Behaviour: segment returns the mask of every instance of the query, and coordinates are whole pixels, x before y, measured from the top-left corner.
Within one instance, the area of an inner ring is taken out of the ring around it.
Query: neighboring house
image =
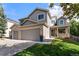
[[[5,32],[4,37],[9,38],[12,36],[10,35],[11,33],[10,34],[11,30],[10,27],[14,26],[12,25],[19,23],[15,21],[5,17],[4,9],[3,8],[2,4],[0,4],[0,19],[1,19],[5,20],[4,19],[8,22],[6,24],[6,28]]]
[[[50,12],[49,14],[49,10],[45,9],[37,8],[26,18],[20,19],[20,25],[14,25],[11,27],[12,31],[12,39],[18,39],[25,40],[40,41],[47,41],[53,38],[54,37],[60,37],[64,38],[69,37],[69,32],[70,34],[69,29],[69,23],[68,23],[66,18],[64,17],[57,18],[56,16],[51,17]]]
[[[15,21],[8,18],[7,17],[7,22],[6,27],[5,34],[4,34],[6,38],[11,38],[11,28],[13,25],[19,23]]]

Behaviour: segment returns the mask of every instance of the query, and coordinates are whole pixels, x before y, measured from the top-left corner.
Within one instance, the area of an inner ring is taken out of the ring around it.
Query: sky
[[[58,18],[62,16],[63,15],[63,11],[61,7],[60,8],[60,4],[53,4],[55,5],[51,8],[49,8],[49,13],[50,11],[51,16],[57,16]]]
[[[4,3],[3,5],[2,3],[4,10],[4,12],[8,19],[9,17],[10,19],[18,21],[18,19],[20,19],[26,17],[36,8],[38,8],[49,9],[49,4],[47,3]],[[51,10],[50,8],[50,11],[51,15],[56,15],[57,16],[62,15],[62,10],[59,6],[58,4],[55,4],[54,8],[53,6]],[[61,12],[61,13],[60,14],[60,12]]]

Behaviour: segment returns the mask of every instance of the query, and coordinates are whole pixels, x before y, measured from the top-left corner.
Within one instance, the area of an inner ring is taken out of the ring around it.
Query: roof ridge
[[[7,18],[7,20],[12,21],[18,23],[20,23],[18,21],[10,19],[11,18]]]

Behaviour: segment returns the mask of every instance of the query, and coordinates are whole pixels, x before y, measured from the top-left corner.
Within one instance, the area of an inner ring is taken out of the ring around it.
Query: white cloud
[[[49,7],[49,11],[51,15],[51,16],[55,16],[59,17],[63,15],[63,13],[62,8],[58,5],[54,5],[54,7],[50,8]]]

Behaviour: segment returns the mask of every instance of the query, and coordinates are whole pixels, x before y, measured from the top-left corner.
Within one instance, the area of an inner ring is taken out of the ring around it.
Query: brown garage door
[[[30,30],[22,30],[21,33],[21,39],[27,40],[38,41],[40,36],[40,32],[39,29],[32,29]]]

